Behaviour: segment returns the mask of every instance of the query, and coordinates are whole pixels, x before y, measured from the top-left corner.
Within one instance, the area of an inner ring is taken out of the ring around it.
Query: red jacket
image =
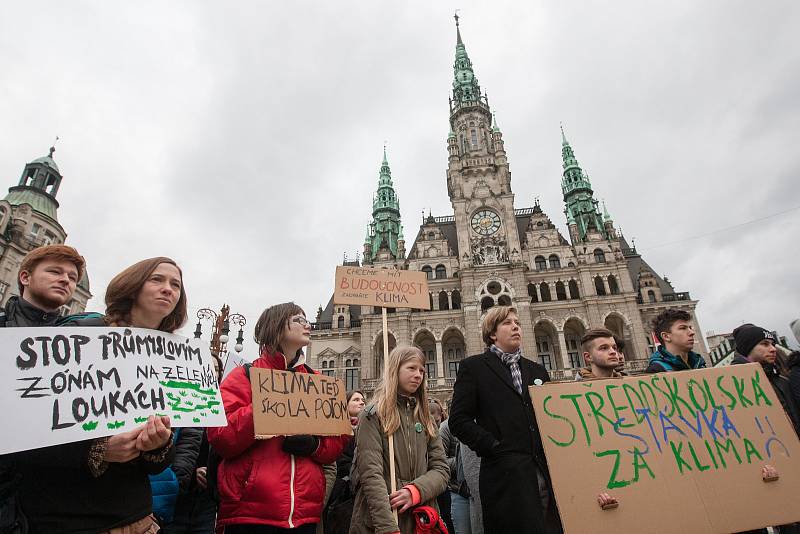
[[[220,386],[228,423],[227,427],[214,427],[207,430],[209,443],[223,459],[218,469],[218,484],[220,504],[217,520],[217,527],[234,524],[262,524],[287,529],[307,524],[319,523],[325,495],[325,480],[322,464],[334,463],[352,437],[348,436],[321,437],[317,451],[311,457],[299,457],[285,453],[282,449],[283,437],[255,440],[252,404],[251,385],[243,367],[233,369]],[[265,351],[254,363],[252,367],[286,369],[286,360],[281,353],[270,354]],[[314,373],[303,362],[302,358],[293,368],[295,372]]]

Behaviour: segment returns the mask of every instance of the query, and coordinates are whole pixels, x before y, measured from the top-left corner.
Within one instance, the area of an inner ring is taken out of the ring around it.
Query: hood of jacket
[[[260,353],[260,358],[266,361],[270,368],[282,370],[297,370],[301,367],[305,369],[305,372],[314,372],[306,364],[306,356],[304,352],[299,355],[294,362],[279,351],[272,352],[272,353],[265,349]]]
[[[702,356],[692,351],[688,352],[688,365],[679,357],[669,352],[661,345],[656,352],[652,354],[649,360],[650,364],[656,363],[667,371],[672,371],[696,369],[706,368],[706,363]]]

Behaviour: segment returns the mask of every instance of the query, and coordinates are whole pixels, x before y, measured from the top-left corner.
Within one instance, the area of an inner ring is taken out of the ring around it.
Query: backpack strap
[[[247,362],[242,365],[244,369],[245,374],[248,380],[249,382],[250,380],[250,369],[253,367],[252,363]]]

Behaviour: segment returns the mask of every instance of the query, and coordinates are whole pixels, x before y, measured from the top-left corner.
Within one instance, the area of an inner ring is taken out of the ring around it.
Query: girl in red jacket
[[[217,521],[217,531],[227,534],[275,534],[287,532],[302,534],[313,534],[320,519],[325,493],[325,480],[322,465],[334,462],[349,440],[350,436],[319,437],[310,435],[293,436],[256,440],[253,419],[251,384],[245,367],[237,367],[222,383],[221,390],[228,426],[207,429],[210,445],[223,459],[218,469],[218,485],[220,504]],[[294,372],[315,373],[306,364],[302,348],[309,344],[311,327],[300,307],[291,302],[272,306],[263,312],[255,327],[255,339],[260,349],[260,357],[253,362],[253,367],[289,370]]]

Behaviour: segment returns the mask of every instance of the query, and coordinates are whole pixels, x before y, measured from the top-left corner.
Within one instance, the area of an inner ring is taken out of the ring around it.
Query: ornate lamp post
[[[226,303],[221,309],[219,314],[210,308],[202,308],[198,310],[197,315],[198,321],[194,334],[195,338],[200,339],[202,335],[202,321],[209,320],[213,322],[213,327],[210,345],[210,349],[213,355],[226,359],[228,354],[227,345],[229,338],[230,327],[231,323],[239,327],[239,330],[234,349],[239,354],[243,349],[243,328],[246,324],[246,318],[242,315],[237,313],[229,314],[229,307]]]

